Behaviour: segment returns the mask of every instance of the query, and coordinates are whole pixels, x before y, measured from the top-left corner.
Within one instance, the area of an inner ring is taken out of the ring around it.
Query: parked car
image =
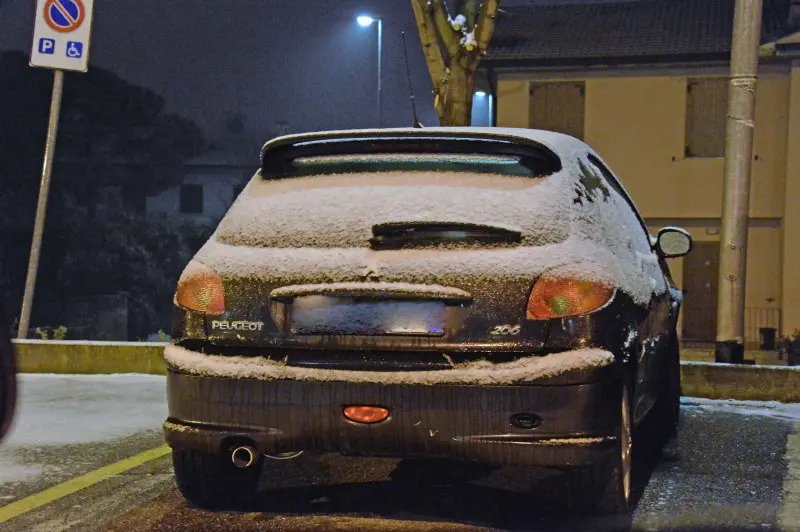
[[[14,350],[10,338],[10,323],[3,308],[2,302],[0,302],[0,442],[10,430],[15,408],[17,391],[16,380],[16,362]]]
[[[163,430],[172,449],[177,484],[188,501],[203,507],[229,507],[252,497],[266,460],[295,456],[304,450],[391,457],[443,457],[486,464],[546,466],[570,469],[571,481],[583,509],[616,514],[629,509],[633,428],[647,416],[669,434],[678,426],[680,386],[676,324],[682,297],[673,284],[665,258],[688,254],[692,240],[684,230],[666,227],[653,239],[624,188],[595,152],[577,139],[548,131],[487,128],[435,128],[331,132],[286,136],[265,144],[260,168],[180,278],[175,296],[176,316],[172,342],[166,349],[169,414]]]

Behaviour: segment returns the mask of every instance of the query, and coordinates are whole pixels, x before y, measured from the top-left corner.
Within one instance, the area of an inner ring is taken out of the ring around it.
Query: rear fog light
[[[369,406],[351,406],[345,408],[343,412],[345,417],[350,420],[355,422],[367,424],[374,424],[386,420],[389,416],[389,411],[385,408]]]

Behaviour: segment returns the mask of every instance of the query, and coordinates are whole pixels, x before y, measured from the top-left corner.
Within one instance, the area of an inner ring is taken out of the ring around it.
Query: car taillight
[[[175,298],[175,303],[184,308],[208,314],[219,315],[225,313],[225,301],[224,290],[221,277],[211,269],[197,262],[191,262],[182,275],[179,281]]]
[[[573,279],[546,279],[542,278],[535,283],[527,304],[526,318],[530,320],[545,320],[589,313],[600,308],[610,301],[614,293],[614,289],[603,284],[590,281]]]

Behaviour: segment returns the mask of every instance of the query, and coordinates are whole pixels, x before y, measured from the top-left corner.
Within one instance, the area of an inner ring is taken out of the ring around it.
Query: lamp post
[[[369,27],[373,22],[377,22],[377,48],[378,52],[377,69],[377,100],[378,126],[380,129],[382,121],[382,82],[381,78],[382,54],[382,19],[377,17],[373,17],[365,15],[359,15],[356,20],[359,25],[363,27]]]

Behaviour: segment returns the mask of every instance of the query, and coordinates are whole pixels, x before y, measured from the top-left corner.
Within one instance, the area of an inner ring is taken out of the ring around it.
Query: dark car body
[[[302,450],[341,452],[350,455],[443,457],[499,465],[516,464],[574,468],[598,463],[620,446],[620,400],[629,405],[634,424],[644,418],[665,394],[675,393],[677,359],[676,324],[681,301],[656,238],[652,238],[622,186],[592,150],[576,139],[548,131],[438,128],[432,129],[347,131],[282,137],[267,143],[262,153],[262,167],[184,273],[177,294],[173,343],[167,348],[169,417],[163,428],[173,450],[223,458],[241,444],[269,457]],[[543,319],[525,318],[537,282],[550,276],[581,277],[584,271],[610,294],[609,300],[588,312]],[[389,416],[378,423],[358,423],[342,414],[351,405],[384,408]],[[196,500],[202,498],[185,477],[185,455],[175,460],[180,486]],[[181,303],[188,297],[213,311],[199,312]],[[391,331],[392,319],[404,325]]]

